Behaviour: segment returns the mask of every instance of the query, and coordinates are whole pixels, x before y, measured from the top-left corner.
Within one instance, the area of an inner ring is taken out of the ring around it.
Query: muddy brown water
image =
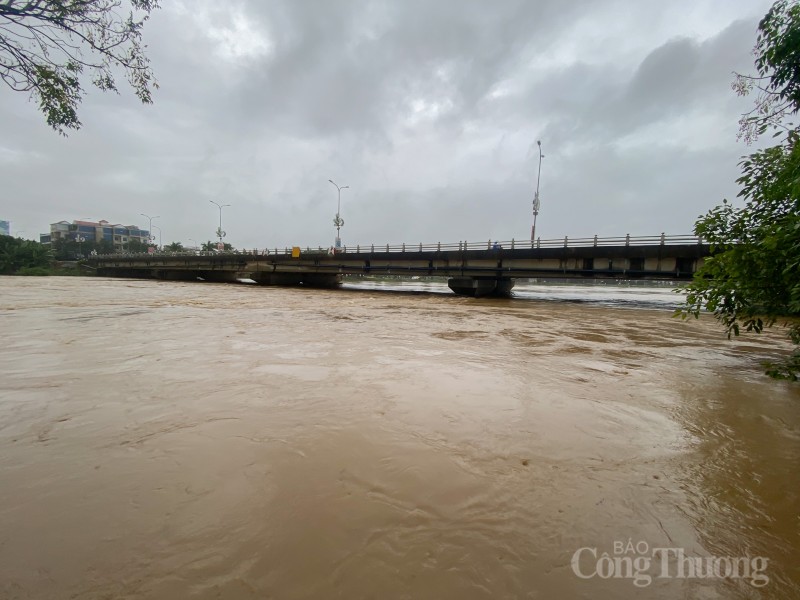
[[[240,598],[800,598],[800,388],[767,379],[758,363],[788,351],[780,331],[728,342],[711,318],[681,323],[667,310],[536,300],[473,300],[438,294],[288,289],[235,285],[79,278],[2,278],[0,284],[0,598]],[[698,560],[716,560],[717,571],[688,573]]]

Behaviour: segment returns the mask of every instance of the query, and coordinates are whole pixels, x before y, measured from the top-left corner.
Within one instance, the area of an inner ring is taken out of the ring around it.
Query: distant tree
[[[142,103],[152,103],[152,90],[157,88],[142,42],[142,29],[151,12],[158,7],[158,0],[126,0],[134,10],[126,14],[120,10],[123,0],[0,0],[0,77],[11,90],[30,92],[38,102],[48,124],[58,132],[65,135],[67,129],[80,129],[81,123],[76,112],[84,94],[81,79],[83,71],[91,71],[91,83],[103,91],[117,91],[115,71],[122,70]]]
[[[184,251],[184,249],[183,245],[179,242],[173,242],[163,248],[166,250],[172,252],[180,252]]]
[[[55,260],[73,260],[76,258],[78,251],[78,245],[70,240],[62,239],[57,239],[52,242],[51,247]],[[74,245],[74,249],[70,246]]]
[[[111,254],[115,252],[114,244],[111,241],[103,239],[96,243],[92,249],[96,251],[99,254]]]
[[[92,239],[80,243],[71,239],[57,239],[52,242],[51,246],[53,255],[56,260],[76,260],[82,256],[87,256],[93,251],[99,254],[109,254],[114,252],[114,246],[110,241],[106,240],[97,241]]]
[[[37,242],[9,236],[0,236],[0,274],[12,274],[24,269],[49,266],[53,255],[47,247]]]
[[[202,244],[201,247],[203,251],[216,251],[218,242],[209,241]],[[234,249],[232,245],[228,243],[224,243],[223,246],[224,251],[231,251]]]
[[[756,108],[742,116],[740,133],[748,143],[772,128],[781,144],[755,152],[741,160],[740,195],[744,200],[744,207],[735,207],[726,200],[697,221],[694,231],[712,245],[712,253],[687,287],[687,301],[678,314],[698,316],[702,310],[709,310],[725,326],[728,336],[739,335],[741,330],[758,332],[779,322],[784,324],[793,343],[800,346],[800,131],[789,119],[800,110],[800,0],[781,0],[776,2],[761,21],[755,49],[757,76],[737,75],[733,88],[743,96],[757,88]],[[767,373],[772,376],[796,381],[800,375],[800,348],[782,363],[768,366]]]
[[[131,237],[127,243],[126,251],[132,253],[144,253],[148,251],[149,245],[139,240]]]

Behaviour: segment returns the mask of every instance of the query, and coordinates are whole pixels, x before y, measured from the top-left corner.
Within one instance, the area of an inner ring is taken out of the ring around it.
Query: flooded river
[[[411,286],[417,293],[381,290],[376,283],[329,291],[235,285],[80,278],[2,278],[0,286],[0,599],[47,599],[554,598],[630,599],[800,598],[800,387],[763,377],[760,363],[788,350],[780,330],[729,342],[713,319],[684,322],[672,318],[669,290],[520,286],[516,300],[456,298],[433,284]]]

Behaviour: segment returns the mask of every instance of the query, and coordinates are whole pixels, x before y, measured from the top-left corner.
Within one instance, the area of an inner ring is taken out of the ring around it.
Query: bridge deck
[[[459,249],[432,247],[390,247],[348,248],[334,253],[324,250],[307,250],[261,253],[196,253],[111,255],[94,257],[89,262],[104,275],[177,278],[232,279],[238,276],[251,276],[266,282],[266,275],[306,275],[333,276],[362,274],[381,275],[422,275],[485,279],[542,278],[627,278],[669,280],[690,279],[710,251],[708,244],[694,243],[554,246],[536,247],[494,247],[478,249],[473,245],[459,244]]]

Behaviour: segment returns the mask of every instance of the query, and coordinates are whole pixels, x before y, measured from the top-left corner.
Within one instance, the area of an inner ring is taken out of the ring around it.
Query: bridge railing
[[[575,238],[570,237],[531,240],[527,239],[500,241],[491,239],[484,242],[473,242],[463,241],[447,243],[389,244],[379,244],[344,246],[336,249],[335,253],[395,253],[418,252],[463,251],[502,249],[561,248],[617,246],[643,246],[703,244],[702,238],[692,235],[669,235],[663,234],[654,236],[593,237]],[[214,251],[157,252],[146,255],[160,257],[193,255],[208,256],[235,256],[292,255],[292,247],[273,248],[219,252]],[[334,254],[333,247],[307,247],[300,249],[304,253]],[[146,253],[120,253],[114,254],[98,255],[94,258],[120,258],[129,257],[142,258]]]
[[[453,251],[507,249],[555,248],[648,245],[648,246],[669,245],[703,244],[702,238],[692,235],[670,235],[662,234],[654,236],[592,237],[582,238],[571,238],[567,237],[554,239],[518,240],[513,239],[505,241],[491,240],[484,242],[475,242],[463,241],[447,243],[387,244],[378,244],[346,246],[336,249],[336,253],[354,252],[359,253],[374,252],[389,253]],[[272,254],[291,254],[291,247],[269,249]],[[333,252],[332,248],[300,248],[308,252]]]

